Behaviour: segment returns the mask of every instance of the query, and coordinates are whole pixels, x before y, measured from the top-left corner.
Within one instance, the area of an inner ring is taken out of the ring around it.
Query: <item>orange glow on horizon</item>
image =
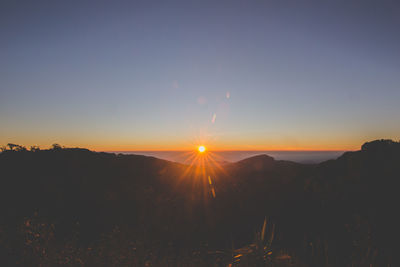
[[[360,150],[362,143],[358,146],[335,146],[337,145],[316,147],[312,146],[308,147],[295,147],[273,146],[267,147],[261,146],[257,147],[251,146],[252,147],[240,146],[233,146],[229,147],[223,146],[221,147],[217,146],[212,148],[212,151],[216,152],[233,151],[261,151],[259,152],[266,151],[355,151]],[[111,147],[84,146],[80,146],[78,147],[87,148],[96,151],[111,151],[109,152],[116,151],[125,152],[138,151],[152,151],[156,152],[161,151],[179,151],[184,152],[193,151],[193,149],[186,146],[178,147],[162,147],[158,148],[152,147],[140,147],[120,146],[116,147],[110,146]],[[197,146],[197,152],[201,153],[201,152]],[[209,151],[209,149],[205,147],[205,151]],[[65,147],[70,147],[69,145]],[[75,145],[71,147],[76,147]]]
[[[211,149],[215,152],[230,151],[356,151],[361,149],[361,145],[365,142],[360,141],[357,145],[343,144],[326,144],[306,146],[286,146],[274,145],[266,146],[262,145],[258,146],[250,145],[252,146],[240,145],[214,145],[205,147],[205,151],[210,151]],[[72,148],[85,148],[94,151],[112,152],[116,151],[121,152],[146,151],[183,151],[181,152],[193,151],[193,146],[197,148],[197,152],[200,153],[199,146],[191,145],[192,146],[176,144],[178,145],[146,145],[112,144],[113,143],[98,145],[98,144],[78,142],[77,143],[71,142],[63,142],[53,142],[59,144],[63,147]],[[13,143],[24,146],[29,149],[31,145],[36,145],[43,149],[47,149],[51,148],[51,144],[21,142],[15,141],[14,142],[4,141],[1,145],[5,145],[8,143]],[[372,140],[365,140],[370,141]]]
[[[157,142],[151,142],[132,144],[127,143],[122,140],[117,144],[108,142],[100,146],[90,146],[87,148],[99,151],[183,151],[192,151],[195,147],[197,153],[200,153],[199,146],[204,146],[207,152],[212,151],[216,152],[223,151],[352,151],[359,150],[364,142],[371,140],[374,138],[363,140],[341,140],[339,139],[334,142],[327,140],[313,139],[315,140],[302,140],[294,143],[288,142],[284,142],[280,140],[272,140],[268,141],[264,140],[237,140],[221,139],[221,137],[210,136],[204,135],[199,137],[195,137],[191,140],[178,140],[180,141],[171,140],[168,143],[167,140],[161,140]]]
[[[259,140],[253,139],[233,140],[225,138],[204,135],[200,138],[192,138],[192,140],[179,140],[171,139],[138,141],[134,138],[130,139],[125,138],[118,139],[118,138],[106,140],[94,139],[88,139],[78,140],[67,138],[55,138],[51,141],[30,139],[26,140],[16,138],[12,139],[3,139],[0,145],[5,145],[8,143],[12,143],[24,146],[29,149],[33,144],[43,149],[51,148],[52,143],[57,143],[64,147],[73,148],[73,147],[86,148],[93,151],[117,152],[146,151],[194,151],[199,154],[198,147],[201,145],[205,146],[207,155],[211,151],[217,152],[222,151],[353,151],[360,150],[362,145],[366,142],[378,139],[375,136],[371,137],[348,139],[315,139],[311,140],[307,139],[299,140],[295,142],[276,140]],[[385,139],[391,139],[396,140],[398,137],[389,136]]]

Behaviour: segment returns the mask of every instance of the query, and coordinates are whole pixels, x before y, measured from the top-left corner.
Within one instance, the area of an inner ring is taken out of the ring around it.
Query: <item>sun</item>
[[[197,147],[199,148],[198,149],[199,153],[204,153],[206,151],[206,147],[202,145]]]

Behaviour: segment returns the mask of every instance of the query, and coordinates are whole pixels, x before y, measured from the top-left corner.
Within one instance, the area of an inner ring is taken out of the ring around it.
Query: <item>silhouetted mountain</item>
[[[244,168],[256,170],[260,170],[271,167],[274,163],[275,159],[265,154],[263,155],[259,155],[248,158],[237,162],[236,165],[237,165],[241,168]]]
[[[108,266],[109,258],[93,262],[93,257],[111,257],[116,253],[129,255],[138,260],[134,265],[142,266],[148,260],[154,265],[163,265],[160,259],[176,262],[194,251],[211,251],[242,247],[254,241],[254,233],[260,230],[266,216],[269,222],[267,230],[274,233],[272,251],[285,251],[294,257],[298,262],[307,266],[365,266],[371,264],[379,266],[395,265],[398,261],[396,257],[400,223],[397,213],[400,198],[398,192],[400,173],[400,143],[387,140],[379,140],[363,144],[361,151],[347,152],[337,159],[317,164],[302,164],[286,161],[278,161],[266,155],[255,156],[235,163],[227,163],[222,166],[207,166],[203,169],[196,164],[192,167],[151,157],[93,152],[85,149],[55,147],[49,150],[7,149],[0,154],[1,181],[0,196],[0,231],[1,265],[6,266],[16,265],[47,266],[63,265],[59,261],[66,258],[66,253],[77,261],[77,254],[89,266]],[[126,252],[128,247],[136,252]],[[41,253],[44,248],[47,254]]]

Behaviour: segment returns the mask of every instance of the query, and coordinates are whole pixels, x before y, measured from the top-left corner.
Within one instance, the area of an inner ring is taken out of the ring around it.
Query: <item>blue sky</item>
[[[400,139],[400,104],[400,5],[393,1],[279,1],[19,1],[5,0],[0,3],[0,143],[12,142],[27,145],[47,146],[55,142],[68,146],[81,146],[103,150],[183,149],[203,141],[216,149],[356,149],[365,141],[378,138]]]

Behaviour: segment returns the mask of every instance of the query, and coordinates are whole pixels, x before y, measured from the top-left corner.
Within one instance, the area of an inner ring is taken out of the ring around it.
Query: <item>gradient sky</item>
[[[269,149],[358,149],[364,141],[381,138],[400,139],[400,4],[396,1],[284,1],[98,1],[40,1],[1,0],[0,5],[0,144],[13,143],[46,146],[56,143],[67,146],[77,146],[100,150],[144,150],[187,149],[202,141],[214,149]]]

